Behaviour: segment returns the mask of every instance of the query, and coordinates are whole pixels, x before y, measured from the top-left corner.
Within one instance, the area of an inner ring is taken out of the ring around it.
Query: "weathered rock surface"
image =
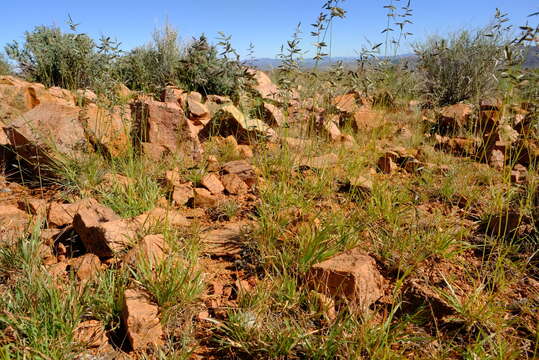
[[[124,298],[122,316],[122,321],[126,331],[127,339],[134,351],[143,350],[147,348],[161,346],[163,343],[162,337],[163,333],[159,318],[159,308],[151,302],[149,296],[140,290],[128,289],[124,293]]]
[[[206,125],[211,119],[211,115],[209,109],[203,104],[199,101],[195,100],[191,95],[187,99],[187,104],[189,111],[189,119],[197,125]]]
[[[73,227],[79,235],[86,250],[100,257],[111,257],[116,253],[125,249],[131,244],[136,235],[132,225],[126,220],[121,219],[110,209],[102,205],[98,204],[88,208],[79,209],[73,220]]]
[[[358,306],[363,311],[367,310],[370,305],[383,296],[384,279],[377,269],[375,260],[356,248],[343,253],[313,266],[308,274],[309,284],[313,289],[326,295],[336,298],[342,298],[347,300]]]
[[[216,256],[233,256],[239,254],[242,250],[242,242],[244,238],[244,229],[247,223],[240,222],[236,223],[228,223],[216,229],[212,229],[203,232],[200,236],[201,241],[205,244],[205,253]]]
[[[263,105],[265,120],[270,126],[283,126],[285,122],[285,118],[283,112],[276,106],[270,103],[265,102]]]
[[[139,131],[141,141],[163,146],[171,152],[178,152],[183,151],[187,154],[195,156],[199,155],[201,150],[199,140],[192,135],[189,129],[188,121],[183,112],[180,106],[173,103],[165,103],[149,100],[140,100],[132,103],[131,108],[135,123]]]
[[[86,147],[86,139],[83,128],[78,120],[79,108],[73,106],[45,103],[37,106],[3,128],[14,150],[27,161],[35,166],[48,165],[55,160],[59,160],[63,156],[77,157]]]
[[[68,204],[61,203],[55,202],[51,203],[48,210],[47,219],[50,226],[61,227],[67,225],[72,224],[73,219],[76,214],[81,208],[94,206],[94,205],[98,204],[96,200],[91,198],[86,198],[76,202]]]
[[[166,243],[163,235],[147,235],[126,254],[123,260],[126,265],[134,266],[138,263],[143,262],[151,268],[153,268],[157,266],[164,260],[169,249]]]
[[[473,107],[471,105],[459,103],[442,108],[437,115],[437,120],[439,128],[442,133],[450,132],[458,130],[464,128],[468,122],[473,111]]]
[[[194,206],[198,207],[207,208],[213,207],[217,205],[219,201],[219,197],[215,195],[214,196],[211,192],[204,188],[195,188],[194,191]]]
[[[75,341],[82,344],[88,348],[98,348],[103,346],[108,343],[108,339],[106,335],[105,329],[103,325],[100,321],[94,320],[88,320],[82,322],[78,324],[73,333],[74,342]]]
[[[216,195],[221,194],[224,190],[225,189],[219,178],[216,174],[212,173],[211,173],[204,176],[201,181],[201,184],[213,194]]]
[[[180,206],[182,206],[188,203],[194,196],[194,192],[192,186],[191,186],[187,184],[181,184],[179,185],[174,187],[172,195],[172,199],[175,205]]]
[[[0,243],[3,243],[15,241],[19,237],[23,235],[29,223],[30,219],[26,213],[15,206],[11,205],[0,205]]]
[[[79,115],[79,119],[90,141],[99,148],[106,151],[111,156],[115,157],[124,154],[127,150],[130,144],[131,120],[131,109],[127,106],[117,106],[110,110],[101,108],[94,104],[90,104],[81,110]]]
[[[236,195],[240,195],[245,193],[249,191],[249,186],[243,181],[241,177],[236,174],[226,174],[221,177],[221,181],[225,189],[229,194]]]
[[[250,69],[250,72],[253,76],[256,83],[254,88],[260,95],[263,98],[274,100],[279,100],[279,92],[278,88],[272,81],[267,74],[262,71],[258,70]]]
[[[347,93],[349,94],[340,95],[335,97],[332,102],[335,107],[340,111],[347,114],[353,114],[358,110],[359,106],[357,102],[357,95],[354,93]]]
[[[71,265],[74,273],[79,281],[86,281],[92,279],[101,268],[101,263],[99,258],[95,255],[91,253],[88,253],[72,260]]]
[[[235,174],[245,182],[249,187],[253,187],[257,182],[257,177],[255,172],[253,166],[244,160],[235,160],[224,164],[222,167],[223,174]]]
[[[237,108],[232,104],[222,106],[213,116],[212,119],[204,128],[200,133],[201,137],[206,138],[212,135],[219,135],[225,137],[231,135],[235,136],[240,143],[248,143],[258,137],[264,137],[274,141],[277,137],[276,132],[263,121],[259,119],[249,119]]]

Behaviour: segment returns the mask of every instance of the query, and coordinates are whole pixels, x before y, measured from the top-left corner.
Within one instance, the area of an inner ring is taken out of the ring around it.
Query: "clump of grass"
[[[193,303],[200,295],[204,288],[200,271],[194,271],[194,264],[177,256],[171,256],[156,266],[152,266],[149,262],[143,261],[139,263],[133,273],[135,279],[141,283],[155,298],[158,304],[165,309],[178,306],[186,306]]]

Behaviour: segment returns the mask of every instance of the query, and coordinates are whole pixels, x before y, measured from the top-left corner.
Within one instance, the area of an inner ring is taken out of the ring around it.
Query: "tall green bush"
[[[502,37],[498,35],[493,35],[492,27],[476,31],[463,31],[450,35],[448,39],[434,37],[422,44],[416,46],[415,50],[418,57],[418,69],[421,79],[421,87],[428,103],[439,106],[454,104],[466,100],[475,99],[494,95],[498,85],[499,75],[505,64],[504,49],[505,43]]]
[[[186,52],[184,57],[180,63],[179,73],[179,81],[189,90],[197,91],[203,94],[214,94],[225,95],[237,99],[241,90],[249,79],[247,69],[240,63],[236,53],[231,47],[229,39],[223,36],[220,43],[224,50],[219,54],[216,46],[210,44],[205,36],[201,35],[198,39],[196,39],[186,48]],[[234,57],[229,58],[230,54]]]
[[[175,85],[189,91],[197,91],[203,94],[213,94],[226,95],[237,98],[248,76],[245,69],[236,57],[229,57],[236,54],[225,36],[219,44],[224,50],[220,53],[215,45],[210,44],[206,36],[202,35],[184,48],[180,46],[178,35],[174,29],[167,25],[161,30],[156,30],[150,43],[142,47],[136,48],[119,60],[117,70],[123,82],[131,89],[149,92],[158,96],[166,85]]]
[[[63,33],[60,28],[52,26],[38,26],[31,32],[26,32],[24,44],[20,44],[15,41],[7,45],[5,49],[8,56],[16,62],[23,76],[29,80],[42,83],[47,86],[58,86],[69,89],[73,89],[91,87],[96,77],[103,68],[105,59],[98,53],[95,42],[88,35],[77,33]]]
[[[1,53],[0,55],[0,75],[8,75],[12,73],[12,70],[10,65]]]
[[[178,34],[171,26],[167,25],[161,30],[156,30],[151,41],[144,46],[135,48],[120,59],[117,65],[117,69],[120,78],[130,89],[159,94],[164,87],[168,85],[178,85],[178,71],[182,52],[179,41]]]

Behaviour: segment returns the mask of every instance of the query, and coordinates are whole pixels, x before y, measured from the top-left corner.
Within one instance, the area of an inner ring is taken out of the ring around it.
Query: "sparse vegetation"
[[[418,66],[421,78],[422,92],[428,102],[435,106],[441,106],[454,104],[468,100],[475,101],[481,97],[484,98],[496,95],[502,70],[506,68],[509,62],[504,51],[516,51],[507,38],[507,29],[502,28],[505,18],[498,14],[498,23],[476,31],[464,30],[450,35],[447,39],[432,37],[426,43],[418,45],[415,50],[419,58]],[[511,61],[519,62],[519,58]]]
[[[282,66],[274,72],[277,84],[244,67],[227,37],[222,33],[214,46],[204,35],[184,45],[169,25],[156,32],[151,43],[123,54],[115,43],[104,38],[98,43],[81,33],[66,34],[54,27],[40,27],[26,34],[25,44],[8,44],[7,52],[25,79],[68,89],[93,88],[95,96],[4,81],[0,87],[0,159],[0,312],[0,358],[66,359],[99,356],[162,359],[220,358],[233,359],[534,359],[539,356],[538,318],[539,286],[539,130],[537,118],[537,73],[521,67],[519,52],[538,36],[538,28],[526,27],[517,39],[505,39],[504,16],[498,12],[496,25],[476,32],[463,32],[418,46],[419,66],[374,56],[382,48],[386,56],[396,55],[411,22],[411,3],[389,1],[385,43],[371,45],[353,70],[337,64],[326,70],[317,66],[331,53],[327,29],[346,14],[341,1],[329,0],[313,26],[315,69],[302,69],[301,28],[281,51]],[[112,119],[97,110],[122,109],[133,114]],[[109,96],[120,83],[127,85],[122,96]],[[165,89],[168,102],[154,101]],[[16,110],[26,115],[20,124]],[[47,118],[46,137],[40,133]],[[48,109],[63,109],[49,116]]]
[[[12,72],[11,66],[7,61],[1,53],[0,56],[0,75],[10,75]]]
[[[75,89],[91,87],[95,85],[96,75],[103,71],[103,59],[98,52],[94,40],[85,34],[73,33],[63,33],[60,28],[52,26],[38,26],[31,32],[25,33],[25,41],[22,45],[14,42],[6,46],[6,53],[12,60],[16,61],[22,75],[31,81],[39,82],[49,87],[57,86],[69,89]]]

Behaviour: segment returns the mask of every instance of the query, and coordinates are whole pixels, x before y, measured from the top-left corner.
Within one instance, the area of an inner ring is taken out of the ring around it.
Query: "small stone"
[[[249,188],[247,184],[236,174],[226,174],[221,177],[221,181],[224,186],[225,190],[230,194],[235,195],[241,195],[248,192]]]
[[[224,190],[225,189],[219,178],[216,174],[212,173],[210,173],[203,177],[201,181],[201,184],[209,190],[212,194],[216,195],[221,194]]]
[[[397,171],[398,170],[398,166],[395,162],[397,156],[390,152],[389,152],[384,155],[385,156],[380,157],[377,163],[378,167],[380,171],[386,174],[391,174]]]
[[[211,155],[207,157],[207,169],[210,173],[211,172],[219,171],[220,168],[218,159],[215,156]]]
[[[194,121],[198,125],[205,125],[211,120],[211,116],[210,112],[206,106],[199,101],[194,100],[191,96],[188,96],[187,101],[189,111],[190,115],[190,120]]]
[[[244,160],[238,160],[232,161],[227,163],[223,165],[222,170],[224,174],[235,174],[239,176],[249,187],[253,187],[257,182],[257,178],[255,170],[251,164]]]
[[[253,151],[249,145],[238,145],[237,150],[238,148],[238,154],[241,158],[248,159],[255,157]]]
[[[194,191],[194,205],[197,207],[207,208],[214,207],[218,202],[218,197],[214,195],[211,194],[207,189],[203,188],[195,188]]]
[[[520,164],[516,164],[511,172],[511,182],[517,184],[522,184],[526,183],[528,172],[526,167]]]
[[[373,188],[373,184],[371,180],[362,176],[359,176],[348,179],[342,188],[342,191],[346,191],[355,194],[355,193],[366,194],[371,195]]]
[[[49,226],[53,226],[60,227],[71,224],[75,215],[80,209],[94,206],[99,203],[94,199],[90,198],[86,198],[70,204],[56,203],[58,202],[51,203],[49,209],[47,217],[48,222]]]
[[[357,101],[357,97],[355,93],[347,93],[349,94],[340,95],[334,98],[333,101],[333,105],[340,111],[348,114],[352,114],[353,113],[357,110],[358,106]]]
[[[503,169],[503,168],[505,164],[505,157],[504,153],[500,150],[499,150],[494,149],[491,153],[490,157],[489,158],[489,164],[494,168],[499,170]]]
[[[194,198],[194,193],[193,189],[190,185],[184,184],[176,186],[175,185],[172,195],[172,199],[177,206],[182,206],[188,203],[190,199]]]
[[[71,265],[76,276],[79,281],[86,281],[92,279],[101,268],[101,263],[98,257],[94,254],[88,253],[72,260]]]
[[[95,320],[87,320],[89,321],[84,321],[78,324],[73,333],[73,339],[75,342],[83,344],[86,348],[98,348],[107,344],[108,343],[108,339],[105,332],[103,324],[99,321]]]
[[[166,243],[163,235],[147,235],[125,255],[123,262],[130,266],[134,266],[138,263],[143,262],[147,262],[150,268],[154,268],[164,260],[169,249]]]
[[[89,208],[80,209],[73,219],[73,226],[75,230],[79,235],[86,250],[100,257],[108,257],[112,256],[116,253],[123,250],[131,244],[132,240],[136,237],[136,233],[126,220],[120,219],[111,209],[99,204],[97,204]]]
[[[158,315],[159,311],[158,307],[151,302],[149,296],[143,291],[131,289],[127,289],[124,293],[124,298],[122,315],[122,319],[126,332],[127,338],[131,346],[134,351],[144,350],[150,347],[157,347],[163,345],[162,337],[163,332]]]
[[[313,266],[309,272],[308,276],[309,286],[314,290],[331,297],[336,298],[343,298],[357,305],[362,311],[366,311],[370,305],[383,296],[384,279],[377,269],[376,264],[373,258],[365,254],[357,248],[345,252]]]

